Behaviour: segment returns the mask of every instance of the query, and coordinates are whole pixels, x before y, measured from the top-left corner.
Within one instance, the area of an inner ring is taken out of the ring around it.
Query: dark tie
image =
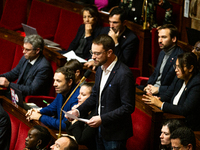
[[[32,66],[30,63],[27,63],[27,65],[23,75],[22,79],[20,83],[25,84],[25,81],[30,69]]]

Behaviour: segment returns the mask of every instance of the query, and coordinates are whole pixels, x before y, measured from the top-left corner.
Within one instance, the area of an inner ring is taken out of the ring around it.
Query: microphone
[[[91,70],[87,70],[84,74],[82,78],[78,84],[69,96],[61,108],[60,113],[60,118],[59,127],[59,131],[58,138],[62,137],[61,136],[61,125],[62,111],[64,107],[68,101],[74,93],[76,90],[80,85],[81,84],[91,75],[92,71]]]

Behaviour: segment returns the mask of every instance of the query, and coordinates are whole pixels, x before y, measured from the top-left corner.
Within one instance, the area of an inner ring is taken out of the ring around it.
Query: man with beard
[[[126,143],[127,139],[133,135],[132,127],[131,114],[133,113],[135,106],[135,87],[134,78],[132,73],[128,67],[118,60],[118,57],[114,54],[115,48],[115,44],[112,38],[106,34],[102,34],[93,40],[92,48],[91,52],[94,62],[95,66],[99,66],[97,69],[95,76],[95,85],[93,86],[92,93],[88,99],[87,99],[76,109],[69,111],[71,114],[82,117],[92,110],[96,108],[96,115],[91,118],[87,123],[90,127],[97,128],[98,130],[96,137],[97,150],[103,150],[101,149],[110,150],[122,150],[126,149]],[[68,118],[70,122],[73,119]]]
[[[165,92],[167,89],[169,87],[176,76],[173,66],[175,63],[178,55],[184,52],[183,51],[180,47],[179,47],[176,45],[178,36],[178,31],[176,27],[174,25],[170,24],[166,24],[158,28],[158,41],[160,49],[162,49],[162,50],[159,55],[157,62],[157,64],[152,75],[150,77],[148,81],[147,86],[143,88],[142,86],[137,87],[149,93],[156,94],[163,92]]]
[[[106,27],[102,29],[101,34],[107,34],[110,36],[111,36],[115,43],[115,54],[118,58],[119,60],[125,64],[130,67],[133,66],[134,58],[135,60],[136,54],[138,49],[139,41],[136,35],[129,29],[125,26],[125,23],[126,15],[124,10],[118,7],[117,7],[113,9],[112,10],[109,15],[109,23],[110,27]],[[91,67],[89,66],[95,66],[93,61],[92,61],[85,63],[85,66]]]

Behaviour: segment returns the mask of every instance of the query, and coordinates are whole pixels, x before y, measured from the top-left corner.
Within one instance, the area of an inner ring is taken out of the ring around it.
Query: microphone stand
[[[91,73],[91,71],[89,70],[87,70],[82,78],[79,83],[72,92],[67,99],[61,108],[60,114],[60,118],[59,122],[60,120],[59,125],[59,131],[58,138],[62,137],[61,136],[61,125],[62,115],[62,111],[64,107],[68,101],[69,100],[76,90],[80,85],[82,83],[87,79],[85,78],[88,78]]]

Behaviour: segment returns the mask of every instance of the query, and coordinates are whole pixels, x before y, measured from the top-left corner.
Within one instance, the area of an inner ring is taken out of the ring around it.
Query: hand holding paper
[[[65,113],[65,117],[66,116],[69,118],[75,119],[86,123],[90,120],[87,119],[79,118],[74,115],[67,112],[63,110],[61,110]]]

